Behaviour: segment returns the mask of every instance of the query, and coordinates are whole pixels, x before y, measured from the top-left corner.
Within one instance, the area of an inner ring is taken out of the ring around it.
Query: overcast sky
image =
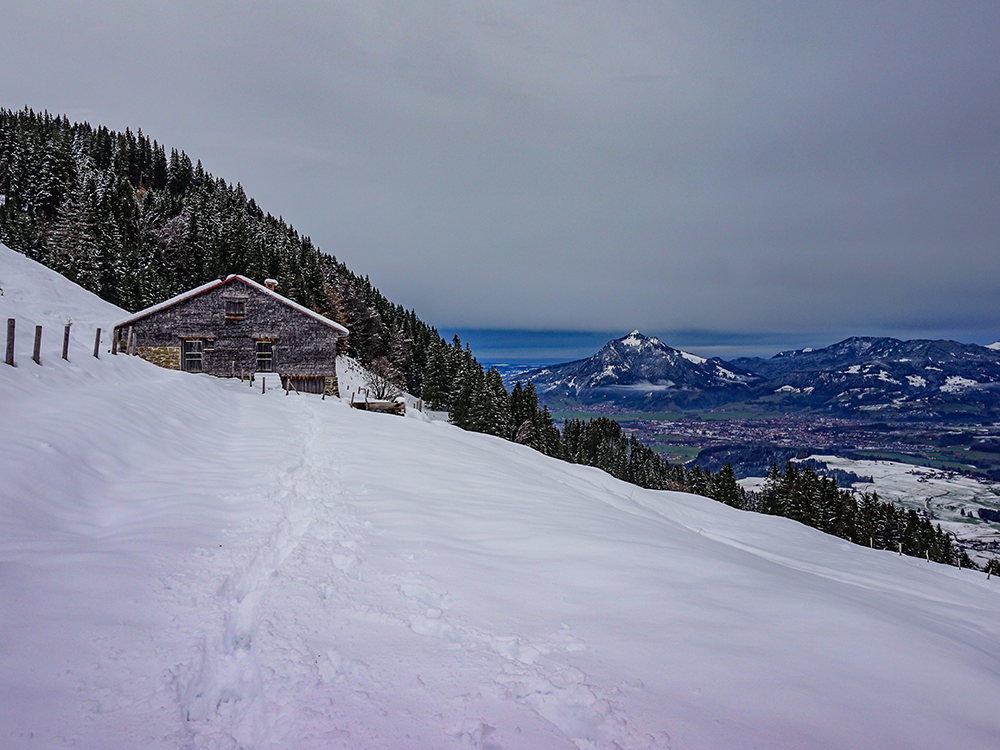
[[[825,345],[848,335],[926,336],[989,343],[1000,335],[1000,1],[926,0],[591,2],[587,0],[346,2],[0,2],[0,107],[42,109],[118,129],[130,127],[202,160],[208,171],[242,186],[264,209],[280,216],[441,330],[479,328],[626,332],[635,328],[735,355],[759,342]]]

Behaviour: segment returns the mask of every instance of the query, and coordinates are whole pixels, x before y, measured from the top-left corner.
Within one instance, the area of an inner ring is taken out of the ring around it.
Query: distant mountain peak
[[[748,374],[731,370],[721,360],[705,358],[670,347],[657,338],[643,335],[637,328],[624,336],[610,341],[590,358],[529,372],[524,375],[545,393],[560,392],[574,398],[631,400],[682,394],[685,399],[697,398],[704,391],[728,387],[746,382]]]
[[[660,340],[655,337],[645,337],[638,329],[634,329],[630,333],[618,340],[627,347],[640,349],[646,346],[662,347],[665,346]]]
[[[985,347],[993,350],[1000,350],[1000,340],[997,341],[992,344],[988,345]]]
[[[614,343],[619,342],[627,348],[638,352],[651,351],[657,351],[669,354],[679,355],[689,362],[699,365],[708,361],[707,359],[694,354],[671,347],[656,337],[646,337],[637,328],[624,337],[608,343],[605,348],[611,347]]]

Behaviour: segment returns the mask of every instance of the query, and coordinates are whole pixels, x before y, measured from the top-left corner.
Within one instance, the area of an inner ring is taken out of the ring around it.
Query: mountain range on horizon
[[[849,415],[870,415],[879,412],[910,417],[991,416],[1000,404],[1000,342],[987,346],[943,340],[902,340],[886,337],[852,337],[824,348],[783,351],[770,358],[744,357],[728,361],[717,358],[707,359],[672,347],[637,330],[609,342],[591,357],[523,372],[519,377],[534,384],[542,399],[554,406],[598,406],[647,412],[691,408],[708,408],[745,401],[785,411],[818,411]]]

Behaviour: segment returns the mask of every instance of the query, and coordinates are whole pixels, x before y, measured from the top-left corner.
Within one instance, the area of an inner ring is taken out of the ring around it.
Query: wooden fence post
[[[15,318],[9,318],[7,322],[7,333],[6,350],[5,363],[11,366],[15,366],[14,355],[15,331]]]
[[[117,356],[119,345],[119,340],[120,332],[118,328],[113,329],[111,354]]]
[[[264,394],[266,391],[266,376],[262,376],[262,389],[261,393]]]
[[[70,335],[71,323],[67,323],[64,329],[64,334],[62,352],[62,359],[69,361],[68,360],[68,351],[70,339]]]
[[[40,358],[40,354],[42,331],[42,325],[36,325],[35,330],[32,359],[36,364],[41,365]]]
[[[128,330],[127,349],[127,354],[131,356],[135,356],[135,340],[134,331],[131,325]]]
[[[101,328],[97,328],[96,331],[93,355],[95,358],[99,358],[99,351],[101,336]]]

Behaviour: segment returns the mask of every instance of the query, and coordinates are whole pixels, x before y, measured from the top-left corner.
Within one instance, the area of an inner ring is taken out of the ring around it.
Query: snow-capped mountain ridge
[[[782,352],[769,359],[757,358],[736,358],[733,363],[741,366],[764,378],[768,378],[794,371],[822,371],[848,368],[853,365],[908,363],[921,363],[925,366],[952,367],[961,361],[998,362],[997,357],[987,347],[944,340],[902,340],[885,337],[852,337],[819,350],[812,348]]]
[[[971,400],[985,408],[1000,407],[1000,359],[995,348],[942,340],[901,340],[884,337],[852,337],[827,347],[783,351],[771,358],[742,358],[726,362],[718,358],[706,359],[668,346],[655,337],[645,337],[636,329],[624,337],[612,341],[590,358],[531,371],[521,376],[532,381],[546,398],[571,402],[613,404],[624,409],[652,410],[666,406],[708,406],[754,398],[782,396],[784,409],[808,408],[851,413],[887,409],[936,415],[942,403]]]
[[[753,388],[756,395],[773,393],[787,387],[787,392],[800,392],[812,387],[808,395],[797,397],[802,404],[813,408],[821,406],[844,411],[897,410],[934,412],[945,401],[972,399],[983,404],[998,402],[1000,383],[1000,360],[995,349],[945,340],[901,340],[885,337],[853,337],[821,349],[783,352],[770,359],[744,358],[734,360],[734,364],[752,372],[758,379]]]
[[[563,393],[577,399],[596,400],[611,395],[620,398],[642,397],[646,394],[683,394],[684,398],[696,398],[704,392],[722,388],[739,387],[749,380],[746,373],[727,366],[719,359],[707,359],[668,346],[657,338],[644,336],[639,330],[633,330],[624,337],[610,341],[592,357],[528,372],[522,377],[533,382],[541,393]]]

